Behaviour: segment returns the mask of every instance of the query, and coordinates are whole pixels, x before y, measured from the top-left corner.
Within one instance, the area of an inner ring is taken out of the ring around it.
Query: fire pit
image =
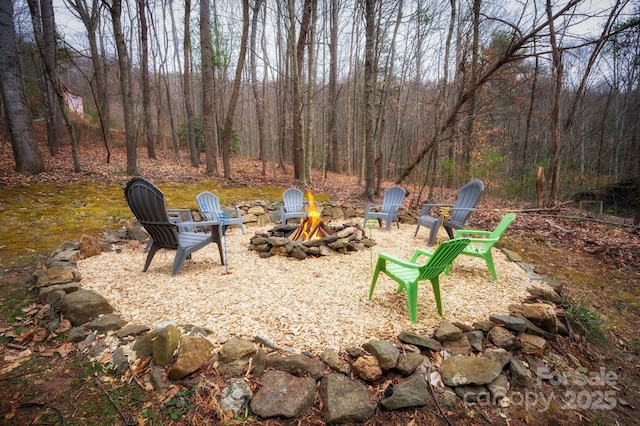
[[[322,220],[322,216],[315,203],[312,194],[308,192],[309,207],[308,212],[308,217],[303,219],[299,225],[280,225],[266,231],[258,232],[251,238],[251,249],[257,251],[260,257],[266,258],[274,255],[289,256],[298,259],[304,259],[310,256],[324,256],[336,253],[346,253],[361,250],[374,244],[366,235],[364,229],[354,222],[350,222],[337,226],[331,226]]]

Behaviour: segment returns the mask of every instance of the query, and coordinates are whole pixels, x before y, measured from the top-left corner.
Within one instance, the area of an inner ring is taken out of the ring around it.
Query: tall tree
[[[127,155],[126,164],[126,171],[128,175],[138,175],[136,141],[136,134],[134,122],[134,104],[132,96],[131,81],[131,67],[124,33],[122,23],[122,0],[112,0],[110,5],[108,0],[103,0],[111,15],[118,60],[118,67],[120,74],[120,91],[122,102],[124,116],[125,138],[125,143]]]
[[[264,102],[265,98],[264,93],[259,87],[257,75],[257,56],[258,56],[256,44],[257,34],[257,25],[260,12],[264,0],[255,0],[253,8],[253,13],[251,21],[250,42],[250,68],[251,84],[255,105],[256,119],[258,126],[259,158],[262,163],[262,175],[266,175],[267,155],[266,150],[267,146],[264,113]]]
[[[41,84],[49,150],[52,155],[56,155],[59,151],[60,143],[63,137],[63,130],[62,126],[63,120],[61,108],[57,98],[55,85],[59,85],[57,73],[57,52],[53,6],[51,0],[28,0],[29,8],[41,65]]]
[[[84,26],[87,32],[87,39],[89,46],[93,75],[90,79],[92,94],[95,100],[102,139],[105,146],[106,154],[106,162],[110,163],[110,122],[109,93],[107,85],[107,66],[103,55],[98,47],[98,28],[100,21],[100,0],[91,0],[91,5],[85,0],[65,0],[65,3],[77,14]]]
[[[190,153],[191,167],[198,167],[200,162],[199,156],[199,152],[196,146],[195,125],[195,115],[193,106],[191,92],[191,57],[190,22],[191,0],[185,0],[184,32],[183,49],[183,62],[184,66],[183,75],[183,91],[186,114],[187,140]]]
[[[552,155],[547,175],[550,183],[549,193],[547,194],[546,205],[551,206],[558,202],[560,179],[561,156],[563,145],[561,140],[559,120],[560,120],[560,105],[564,68],[562,58],[562,54],[556,34],[553,16],[551,0],[546,0],[546,11],[549,22],[549,30],[552,61],[552,76],[554,77],[552,85],[552,95],[550,117],[550,135]]]
[[[330,23],[329,28],[330,32],[329,39],[329,73],[327,110],[327,134],[329,141],[329,147],[328,170],[336,172],[341,172],[340,163],[340,156],[337,120],[338,86],[337,78],[338,44],[339,8],[339,0],[331,0],[330,7]]]
[[[375,114],[374,110],[376,77],[376,54],[375,50],[376,40],[376,6],[380,5],[379,0],[365,0],[365,51],[364,74],[364,89],[362,106],[364,111],[364,118],[362,122],[364,128],[362,132],[363,140],[365,179],[365,185],[364,196],[372,200],[375,193],[375,146],[374,142],[375,132]]]
[[[296,40],[295,29],[296,17],[295,13],[294,0],[288,0],[288,8],[290,24],[289,33],[289,39],[291,43],[295,43],[295,49],[291,50],[292,94],[293,107],[292,116],[292,138],[294,173],[294,178],[304,183],[307,182],[305,174],[304,156],[302,136],[303,115],[302,86],[302,66],[311,18],[311,12],[312,0],[304,0],[300,30]]]
[[[231,148],[231,142],[235,110],[239,94],[242,74],[246,57],[247,46],[249,30],[249,0],[242,0],[243,11],[242,18],[243,25],[240,48],[233,86],[224,126],[222,142],[222,151],[224,175],[226,179],[232,179],[231,170],[230,158]]]
[[[211,34],[211,15],[210,0],[200,0],[200,38],[202,70],[202,129],[206,158],[206,174],[209,176],[219,176],[217,164],[217,151],[218,135],[216,121],[216,111],[214,107],[214,95],[215,85],[213,67],[213,58]]]
[[[148,159],[156,159],[153,134],[151,122],[150,99],[151,94],[149,72],[149,58],[148,27],[146,14],[147,10],[146,4],[147,0],[137,0],[137,4],[139,21],[140,46],[141,52],[141,64],[140,68],[142,99],[142,110],[144,130],[144,134],[146,142]]]
[[[27,103],[18,53],[17,40],[13,17],[13,1],[0,1],[0,80],[2,99],[5,110],[16,168],[16,172],[35,174],[41,173],[45,170],[42,156],[37,145],[30,111]]]

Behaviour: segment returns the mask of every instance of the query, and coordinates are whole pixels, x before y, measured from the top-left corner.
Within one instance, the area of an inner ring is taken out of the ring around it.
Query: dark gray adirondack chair
[[[285,225],[287,224],[288,219],[303,219],[307,217],[307,207],[303,192],[296,188],[289,188],[283,192],[283,203],[280,207],[281,224]]]
[[[158,250],[163,248],[177,251],[172,270],[172,277],[178,274],[185,260],[190,257],[192,253],[211,243],[217,243],[222,266],[226,261],[222,251],[220,221],[204,221],[198,222],[188,221],[174,222],[167,212],[164,195],[161,190],[145,178],[139,177],[134,177],[127,184],[125,188],[125,196],[129,206],[135,216],[150,236],[152,245],[148,248],[148,254],[142,271],[146,272],[153,258]],[[210,227],[211,233],[195,232],[196,227]]]
[[[384,192],[382,204],[375,204],[369,203],[365,205],[364,224],[365,227],[368,219],[376,219],[381,227],[381,220],[386,220],[386,225],[385,230],[389,230],[393,221],[395,220],[399,229],[399,222],[397,213],[401,206],[405,198],[406,192],[401,186],[394,186],[389,188]]]
[[[197,195],[196,200],[200,211],[206,220],[217,221],[224,221],[223,226],[232,225],[239,225],[244,236],[245,230],[240,209],[237,208],[233,209],[222,209],[220,202],[219,197],[212,193],[204,191]],[[232,212],[235,216],[231,216]]]
[[[416,230],[413,236],[416,236],[421,225],[430,230],[428,245],[432,246],[435,242],[436,237],[442,221],[449,238],[454,239],[454,230],[464,229],[464,224],[470,214],[475,208],[484,190],[483,182],[479,179],[475,179],[466,184],[460,189],[458,197],[454,205],[440,204],[423,204],[422,210],[418,218]],[[434,217],[429,214],[429,210],[434,207],[448,207],[450,212],[448,218],[442,216]]]

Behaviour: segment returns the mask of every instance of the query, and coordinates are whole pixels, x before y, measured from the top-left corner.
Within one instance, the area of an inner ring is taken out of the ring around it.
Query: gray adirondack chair
[[[394,219],[399,229],[398,211],[402,205],[406,195],[406,191],[401,186],[394,186],[389,188],[384,192],[382,204],[377,204],[369,203],[365,205],[364,223],[365,227],[368,219],[377,219],[379,226],[381,226],[381,221],[385,219],[386,225],[385,230],[389,230]]]
[[[221,221],[224,228],[229,225],[239,225],[244,236],[245,230],[240,209],[222,209],[220,202],[219,197],[212,193],[205,191],[197,195],[196,199],[200,212],[206,220],[215,221]]]
[[[226,261],[222,251],[220,221],[203,221],[199,222],[187,221],[174,222],[167,212],[164,195],[161,190],[145,178],[139,177],[133,177],[127,184],[125,188],[125,197],[130,208],[135,216],[150,236],[152,242],[142,271],[146,272],[157,251],[163,248],[176,251],[172,272],[172,277],[178,274],[185,260],[190,257],[192,253],[211,243],[217,243],[222,266]],[[210,233],[195,232],[196,227],[210,227]]]
[[[306,201],[304,197],[304,193],[300,190],[296,188],[289,188],[283,192],[283,203],[280,207],[281,224],[286,225],[289,219],[302,219],[306,218],[308,213],[307,208]]]
[[[422,209],[417,221],[417,225],[414,237],[417,235],[420,225],[430,230],[428,245],[432,246],[435,242],[441,223],[444,227],[450,239],[454,238],[454,230],[464,229],[465,222],[478,203],[484,190],[484,185],[481,180],[475,179],[464,185],[460,190],[455,205],[441,204],[423,204]],[[435,217],[429,214],[430,209],[434,207],[448,207],[450,210],[449,218],[441,216]]]

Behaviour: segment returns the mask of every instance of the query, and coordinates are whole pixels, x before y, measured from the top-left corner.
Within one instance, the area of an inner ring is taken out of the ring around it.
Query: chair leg
[[[450,239],[454,239],[454,232],[453,228],[445,225],[445,229]]]
[[[415,232],[414,233],[414,237],[416,237],[419,229],[420,228],[420,224],[419,219],[417,225]]]
[[[142,272],[146,272],[152,260],[156,253],[160,248],[159,246],[153,245],[148,249],[148,254]]]
[[[390,230],[392,223],[393,219],[388,217],[385,221],[386,223],[385,230],[388,231]]]
[[[441,300],[440,287],[439,282],[439,278],[437,275],[435,278],[431,279],[432,287],[434,295],[436,302],[438,313],[441,317],[443,316],[443,312]]]
[[[369,292],[368,299],[372,299],[372,297],[378,277],[381,270],[384,266],[385,261],[383,260],[385,259],[379,259],[376,266],[371,283]]]
[[[488,268],[494,281],[497,280],[497,276],[494,265],[491,252],[490,251],[484,256],[483,256],[486,262]]]
[[[417,282],[412,283],[406,283],[405,287],[406,289],[409,314],[410,321],[413,323],[417,323],[417,303],[418,289]]]
[[[172,276],[176,276],[179,272],[186,258],[188,257],[189,253],[185,250],[181,248],[178,248],[176,254],[172,270]]]

